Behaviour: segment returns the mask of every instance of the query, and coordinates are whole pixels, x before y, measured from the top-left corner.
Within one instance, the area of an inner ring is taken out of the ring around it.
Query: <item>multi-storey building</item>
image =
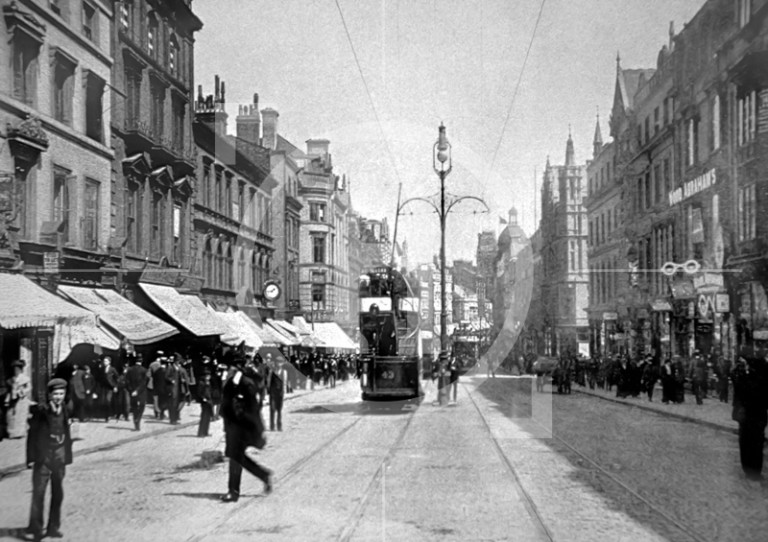
[[[273,277],[275,247],[272,229],[272,192],[276,183],[269,173],[270,163],[269,150],[249,140],[237,138],[227,134],[227,116],[225,105],[224,83],[216,75],[214,94],[203,97],[201,85],[198,98],[195,103],[194,137],[198,152],[198,185],[195,192],[193,217],[196,254],[194,269],[204,278],[200,296],[207,301],[222,305],[235,305],[254,315],[258,312],[261,317],[274,317],[274,307],[262,294],[266,282]]]
[[[159,282],[172,286],[184,285],[194,290],[200,282],[188,280],[194,257],[192,243],[192,196],[196,166],[192,128],[194,35],[203,25],[192,11],[190,0],[126,0],[115,4],[115,24],[111,37],[114,53],[111,79],[112,147],[115,151],[110,189],[112,205],[110,213],[112,237],[109,249],[122,260],[114,274],[118,286],[131,297],[136,280]],[[163,272],[141,273],[160,267]]]
[[[302,315],[299,291],[300,224],[302,205],[298,195],[299,185],[299,172],[303,164],[305,156],[301,150],[279,134],[278,125],[279,113],[271,108],[259,109],[258,94],[254,94],[253,103],[240,106],[237,118],[237,140],[238,148],[245,152],[260,153],[266,148],[269,153],[269,172],[271,183],[274,186],[267,211],[270,221],[269,230],[274,242],[274,255],[272,259],[270,276],[264,280],[276,280],[280,288],[280,296],[270,302],[275,310],[275,317],[291,321],[293,317]]]
[[[542,237],[543,282],[541,300],[545,310],[544,323],[548,355],[584,352],[588,349],[588,323],[586,310],[588,303],[588,278],[586,214],[583,200],[588,188],[584,182],[586,166],[576,165],[572,138],[570,134],[566,146],[565,165],[553,167],[548,160],[545,168],[542,189],[542,215],[540,226]]]
[[[113,14],[112,2],[94,1],[2,0],[3,18],[0,28],[0,57],[4,66],[0,69],[0,187],[0,268],[24,273],[52,289],[61,281],[101,281],[100,269],[109,262],[110,214],[113,205],[110,176],[114,155],[110,142],[111,112],[107,92],[113,60],[110,38]],[[44,400],[46,380],[52,364],[58,362],[53,347],[53,327],[35,328],[14,325],[9,329],[0,329],[0,356],[5,364],[20,358],[27,362],[25,371],[32,377],[35,397]],[[13,299],[21,292],[7,292],[3,313],[14,312]],[[0,366],[0,378],[12,375],[10,366]]]
[[[350,290],[356,288],[349,276],[349,261],[346,242],[347,214],[350,208],[350,201],[344,178],[334,174],[328,139],[309,139],[307,143],[307,158],[299,176],[299,196],[304,207],[301,212],[299,276],[301,306],[307,319],[312,321],[327,322],[335,321],[348,330],[356,328],[357,313],[350,310]]]
[[[493,316],[492,311],[487,309],[492,303],[495,274],[494,260],[496,255],[497,247],[496,234],[492,231],[484,231],[478,234],[478,242],[476,252],[476,258],[478,281],[477,291],[479,308],[482,312],[481,317],[487,320],[492,320]]]

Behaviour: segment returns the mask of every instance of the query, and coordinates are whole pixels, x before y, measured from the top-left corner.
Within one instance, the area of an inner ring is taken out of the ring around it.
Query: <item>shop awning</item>
[[[143,292],[165,313],[175,322],[192,334],[199,337],[226,334],[228,330],[216,319],[211,318],[209,310],[199,298],[191,295],[181,295],[174,288],[152,284],[140,283],[139,285]]]
[[[323,346],[322,342],[309,330],[303,329],[297,326],[291,324],[284,320],[267,319],[267,323],[287,337],[298,342],[301,346],[310,347],[314,347]]]
[[[244,341],[246,347],[253,349],[258,349],[263,346],[264,342],[252,327],[247,324],[242,318],[249,318],[238,310],[231,312],[216,312],[217,316],[228,325],[228,327],[235,333],[235,338],[234,342],[228,342],[222,336],[222,341],[231,344],[239,344]]]
[[[321,340],[324,347],[341,349],[354,350],[359,346],[334,322],[314,323],[314,330],[315,336]]]
[[[690,299],[696,297],[696,292],[693,283],[689,280],[677,280],[672,282],[670,286],[671,292],[674,299]]]
[[[260,326],[245,313],[241,310],[236,313],[246,326],[248,326],[252,330],[263,343],[260,349],[266,346],[271,347],[283,346],[285,344],[275,331],[271,331],[268,325]]]
[[[39,286],[22,275],[8,274],[0,274],[0,327],[10,329],[33,327],[52,327],[58,324],[76,325],[76,324],[93,327],[97,326],[97,319],[94,313],[70,303]]]
[[[101,348],[116,351],[120,349],[120,340],[109,331],[100,326],[84,323],[68,324],[64,323],[55,325],[54,330],[54,358],[53,363],[56,364],[61,361],[65,360],[76,346],[82,344],[87,344],[97,346]]]
[[[97,314],[103,323],[107,325],[135,345],[144,345],[154,343],[174,335],[178,334],[178,330],[174,327],[146,311],[123,297],[113,290],[67,286],[59,286],[58,291],[67,298],[81,306]]]
[[[297,346],[301,344],[301,340],[289,332],[278,326],[275,326],[266,321],[262,327],[263,330],[273,336],[277,343],[286,346]]]

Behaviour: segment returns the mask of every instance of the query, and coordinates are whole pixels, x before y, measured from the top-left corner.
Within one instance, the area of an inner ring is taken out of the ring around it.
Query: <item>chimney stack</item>
[[[253,98],[253,103],[240,106],[236,122],[237,137],[250,143],[257,145],[261,145],[261,119],[258,107],[259,103],[259,98],[258,93],[254,93]]]
[[[224,87],[224,83],[217,74],[215,77],[214,95],[203,96],[202,89],[202,85],[198,85],[198,97],[195,103],[195,119],[205,124],[215,131],[219,135],[225,135],[227,130],[227,120],[228,116],[225,109]]]
[[[262,146],[271,150],[276,150],[278,130],[278,121],[279,113],[275,110],[271,108],[266,108],[261,111],[263,126],[263,131]]]

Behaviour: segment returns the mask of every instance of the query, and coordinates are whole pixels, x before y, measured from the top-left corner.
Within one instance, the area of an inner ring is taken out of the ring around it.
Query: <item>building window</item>
[[[654,203],[661,203],[664,192],[663,185],[663,180],[661,172],[661,165],[655,165],[653,170],[654,194]]]
[[[87,250],[96,250],[98,246],[99,212],[99,183],[91,179],[86,179],[85,190],[85,203],[83,229],[83,247]]]
[[[105,82],[91,73],[87,77],[86,89],[85,120],[86,136],[103,144],[103,93]]]
[[[310,203],[310,220],[317,222],[326,222],[326,205],[323,203]]]
[[[211,240],[207,239],[205,243],[203,254],[203,266],[204,282],[207,287],[213,287],[213,253],[211,245]]]
[[[737,102],[737,141],[738,145],[743,145],[754,140],[756,132],[757,106],[757,94],[755,90],[740,93]]]
[[[220,213],[222,212],[223,191],[222,182],[222,178],[223,172],[220,167],[215,167],[215,184],[214,188],[215,204],[215,210]]]
[[[72,115],[75,65],[69,58],[58,52],[54,54],[53,70],[52,99],[53,116],[60,122],[71,125],[72,123]]]
[[[175,202],[173,206],[173,249],[172,254],[173,262],[177,264],[182,263],[182,242],[183,208],[181,203]]]
[[[203,168],[202,185],[200,189],[200,192],[202,203],[205,207],[209,207],[210,205],[211,176],[211,163],[205,160],[203,164]]]
[[[234,268],[233,264],[232,249],[230,244],[226,251],[224,263],[224,272],[225,274],[223,282],[224,287],[229,290],[233,290],[233,274]]]
[[[661,128],[660,123],[660,110],[658,106],[654,109],[654,135],[658,134]]]
[[[716,94],[712,100],[711,117],[711,150],[716,150],[720,148],[721,142],[721,133],[720,122],[721,118],[720,97]]]
[[[672,189],[672,180],[671,176],[670,159],[666,157],[663,161],[663,172],[664,186],[663,190],[664,194],[669,194]]]
[[[261,286],[259,283],[258,258],[258,253],[254,250],[251,257],[251,287],[252,291],[256,293],[261,291]]]
[[[245,256],[243,247],[239,247],[237,253],[238,251],[238,278],[237,283],[235,286],[238,290],[246,285],[246,276],[245,271],[246,267],[245,262]]]
[[[223,213],[229,217],[233,217],[233,210],[232,187],[232,176],[227,173],[226,178],[224,201],[224,209]]]
[[[63,7],[64,9],[64,4],[66,0],[49,0],[49,6],[52,11],[58,15],[63,16],[64,12]]]
[[[173,142],[172,140],[173,150],[178,154],[183,154],[184,150],[185,124],[185,102],[178,97],[174,96],[172,102],[173,125],[172,128],[173,132],[172,134]]]
[[[88,39],[94,42],[98,41],[97,26],[98,19],[96,9],[88,3],[83,3],[82,8],[82,27],[83,35]]]
[[[12,46],[13,94],[15,98],[31,106],[35,106],[36,102],[37,76],[38,52],[39,54],[40,43],[20,32],[15,32],[12,41]]]
[[[325,249],[326,241],[324,236],[316,235],[312,237],[313,253],[313,263],[325,263]]]
[[[238,183],[238,192],[236,205],[235,216],[239,222],[243,222],[245,217],[245,187],[244,183]]]
[[[213,267],[213,276],[212,283],[214,288],[221,289],[223,280],[223,266],[222,241],[220,240],[217,245],[215,257]]]
[[[650,125],[650,116],[647,116],[644,121],[644,125],[645,143],[646,143],[650,140],[651,136]]]
[[[171,75],[178,78],[179,72],[179,46],[176,37],[172,35],[169,41],[168,50],[168,68]]]
[[[133,4],[132,0],[123,0],[120,4],[119,20],[120,28],[123,32],[130,33],[132,16],[133,8]]]
[[[161,140],[164,133],[164,112],[165,88],[159,83],[151,79],[151,108],[150,112],[152,131],[152,137],[157,140]]]
[[[163,252],[163,240],[162,238],[164,218],[164,198],[162,193],[158,191],[154,191],[152,197],[151,222],[151,228],[150,249],[152,257],[157,258],[161,256]]]
[[[157,50],[158,32],[158,22],[156,17],[154,14],[150,14],[148,18],[147,35],[147,51],[150,57],[156,59]]]
[[[138,217],[141,210],[139,205],[140,197],[139,198],[140,185],[132,180],[128,180],[127,184],[125,218],[125,233],[128,238],[126,246],[129,252],[138,252],[140,248],[139,237],[141,233],[139,221]]]
[[[698,160],[698,124],[699,122],[697,118],[692,118],[687,121],[686,134],[686,164],[689,166],[695,165]]]
[[[53,186],[54,190],[53,213],[53,220],[58,223],[64,223],[62,230],[61,228],[62,238],[62,243],[69,242],[70,218],[71,203],[69,186],[70,172],[62,168],[54,167],[54,179]]]
[[[752,0],[738,0],[738,16],[739,26],[742,27],[746,25],[749,21],[751,16],[752,8]]]
[[[738,211],[739,221],[738,228],[739,242],[756,238],[756,185],[753,184],[739,189],[738,200]]]
[[[126,109],[125,114],[127,127],[135,127],[141,118],[141,87],[142,73],[139,69],[126,68],[125,73],[125,99]]]

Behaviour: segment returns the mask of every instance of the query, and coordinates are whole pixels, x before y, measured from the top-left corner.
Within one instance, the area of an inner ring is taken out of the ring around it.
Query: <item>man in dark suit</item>
[[[135,431],[139,431],[142,417],[145,409],[147,397],[146,396],[148,378],[146,369],[139,362],[138,358],[134,357],[131,360],[131,365],[128,369],[126,375],[126,389],[130,397],[130,407],[133,418]]]
[[[112,366],[110,356],[105,356],[102,363],[102,367],[99,372],[99,382],[101,390],[99,395],[102,402],[103,414],[105,421],[109,421],[110,416],[117,416],[117,410],[115,402],[117,398],[118,384],[118,374],[116,369]]]
[[[84,372],[79,366],[75,364],[73,369],[73,373],[69,382],[69,393],[73,408],[73,416],[77,417],[81,423],[85,418],[85,408],[86,393],[84,379]]]
[[[72,443],[67,409],[63,406],[68,383],[64,379],[54,378],[48,383],[49,403],[33,408],[28,435],[26,452],[27,466],[33,469],[33,486],[30,519],[28,532],[32,534],[35,541],[43,540],[43,511],[47,486],[50,481],[52,493],[48,523],[45,536],[53,538],[61,538],[60,526],[61,522],[61,506],[63,499],[63,481],[65,474],[65,466],[72,463]]]
[[[260,465],[247,456],[245,452],[250,445],[261,449],[267,444],[263,434],[264,428],[257,397],[259,386],[255,380],[260,377],[251,363],[246,368],[243,356],[235,356],[222,392],[222,416],[224,420],[225,438],[225,456],[229,458],[228,492],[221,500],[225,502],[235,502],[239,499],[241,478],[243,467],[265,484],[265,492],[270,493],[272,489],[271,478],[271,471]]]

